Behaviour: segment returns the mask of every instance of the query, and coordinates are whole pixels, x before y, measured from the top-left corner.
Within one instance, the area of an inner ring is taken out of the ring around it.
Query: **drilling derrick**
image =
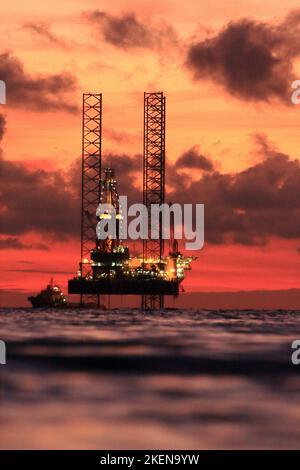
[[[151,204],[163,204],[165,199],[165,109],[166,101],[162,91],[155,93],[144,93],[144,148],[143,171],[143,202],[147,209],[149,214],[151,214]],[[143,262],[145,263],[149,260],[153,260],[160,265],[162,261],[164,246],[162,235],[162,220],[160,215],[156,221],[148,217],[148,239],[143,240]],[[142,308],[146,310],[152,309],[163,308],[164,304],[164,299],[163,295],[142,295]]]
[[[114,171],[113,169],[108,168],[104,170],[105,178],[102,185],[100,199],[102,206],[97,212],[96,214],[99,220],[113,220],[116,233],[114,237],[108,235],[105,239],[97,239],[97,249],[102,252],[108,253],[112,253],[120,246],[122,246],[122,242],[119,235],[120,234],[121,212],[119,202],[119,196],[116,187],[116,181]]]
[[[92,270],[92,279],[98,281],[104,281],[110,283],[118,278],[122,277],[122,270],[128,261],[129,257],[129,251],[128,247],[123,246],[123,242],[120,238],[120,232],[122,220],[122,216],[119,201],[119,196],[116,187],[116,182],[114,170],[110,168],[104,169],[105,178],[101,186],[100,204],[96,212],[97,218],[102,226],[103,233],[99,233],[101,231],[97,225],[97,241],[96,248],[91,250]]]

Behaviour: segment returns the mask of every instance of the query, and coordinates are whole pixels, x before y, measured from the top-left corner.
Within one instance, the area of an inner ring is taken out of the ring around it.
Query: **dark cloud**
[[[18,272],[27,273],[44,273],[48,274],[52,276],[53,275],[53,271],[37,269],[8,269],[7,272],[15,272],[20,273]],[[55,269],[55,275],[60,274],[68,274],[66,275],[74,274],[74,272],[70,271],[63,271]]]
[[[110,165],[115,168],[116,176],[118,183],[118,191],[120,195],[127,195],[129,204],[137,203],[142,203],[142,180],[143,162],[143,158],[141,154],[137,154],[131,157],[125,154],[111,154],[106,157],[106,161],[111,162]]]
[[[117,173],[119,174],[119,178],[124,179],[124,177],[133,173],[142,171],[143,161],[143,157],[141,154],[137,154],[130,156],[126,154],[113,153],[109,153],[104,155],[102,164],[104,168],[111,166],[116,169]]]
[[[41,169],[30,170],[23,162],[10,161],[0,158],[0,169],[2,182],[1,195],[1,210],[2,214],[1,231],[5,236],[14,237],[30,232],[40,233],[44,237],[49,237],[50,243],[52,239],[65,240],[71,237],[79,237],[80,227],[80,202],[81,180],[81,159],[76,159],[67,171],[53,171]],[[114,168],[119,182],[118,187],[120,195],[127,194],[131,202],[142,201],[141,193],[136,187],[134,174],[142,172],[142,155],[137,155],[130,157],[124,154],[111,154],[103,156],[103,169],[110,166]],[[20,242],[16,239],[7,238],[5,243],[21,248]]]
[[[67,72],[62,72],[57,74],[32,76],[25,71],[21,61],[8,52],[0,54],[0,77],[6,83],[7,99],[7,105],[10,106],[43,112],[52,111],[65,111],[70,113],[74,113],[78,111],[78,107],[68,101],[70,94],[76,90],[77,82],[76,78],[71,74]]]
[[[129,200],[132,202],[141,201],[142,197],[137,188],[138,186],[142,187],[142,176],[143,158],[141,154],[130,156],[126,154],[112,153],[103,154],[102,161],[102,171],[104,174],[104,169],[109,167],[114,169],[118,185],[118,191],[120,195],[128,195]],[[80,197],[81,183],[81,158],[77,158],[71,165],[66,174],[66,180],[68,185],[73,191],[77,191],[78,198]]]
[[[192,181],[181,169],[199,166],[199,153],[193,161],[185,157],[191,153],[191,149],[181,155],[174,165],[168,160],[166,166],[167,202],[194,203],[205,203],[205,238],[208,243],[239,243],[249,245],[259,245],[267,243],[270,237],[276,236],[288,239],[300,239],[300,163],[277,150],[275,146],[269,143],[264,135],[255,135],[255,142],[260,162],[242,171],[234,173],[224,173],[214,170],[212,166],[207,165],[208,171],[204,171],[197,181]],[[125,154],[110,154],[103,157],[103,168],[112,166],[115,170],[120,195],[128,195],[129,203],[142,202],[142,154],[131,157]],[[78,162],[78,171],[72,171],[78,179],[78,184],[73,183],[77,188],[80,183],[79,159]],[[200,162],[204,167],[202,158]]]
[[[206,241],[217,243],[235,242],[246,244],[265,244],[272,235],[288,239],[300,239],[300,164],[298,160],[293,160],[288,156],[276,150],[266,139],[263,143],[263,136],[259,136],[260,142],[259,150],[263,156],[263,161],[240,172],[224,174],[216,171],[211,173],[204,173],[202,177],[188,186],[182,183],[173,186],[173,200],[184,202],[205,204],[205,235]]]
[[[145,22],[140,21],[135,14],[131,13],[124,14],[119,16],[115,16],[99,10],[86,12],[82,15],[94,26],[95,26],[105,41],[119,48],[124,49],[143,48],[150,49],[163,47],[173,45],[177,43],[177,34],[171,26],[164,24],[158,26]]]
[[[287,104],[291,104],[291,84],[294,79],[294,62],[300,55],[300,10],[292,12],[281,24],[270,24],[249,19],[242,19],[228,24],[224,29],[214,36],[192,44],[188,50],[186,64],[193,73],[196,80],[211,79],[218,84],[222,85],[230,94],[240,99],[250,101],[269,101],[275,98]]]
[[[0,141],[1,141],[4,135],[5,131],[6,123],[6,119],[4,115],[0,114]]]
[[[63,173],[58,171],[48,171],[40,169],[32,170],[27,168],[23,163],[1,159],[0,162],[2,183],[1,206],[2,217],[1,226],[1,232],[6,235],[18,235],[33,231],[48,237],[64,240],[71,236],[77,236],[79,232],[80,214],[80,205],[78,195],[69,184],[67,179]]]
[[[191,161],[185,157],[190,154],[190,150],[186,152],[173,164],[167,160],[166,176],[167,190],[166,201],[185,203],[205,203],[205,240],[211,243],[238,243],[250,245],[267,243],[270,238],[276,236],[287,239],[300,239],[300,163],[281,152],[268,142],[265,136],[259,134],[255,139],[260,158],[260,162],[242,171],[234,173],[221,173],[211,168],[207,171],[203,171],[198,180],[192,180],[180,169],[191,168]],[[25,164],[1,159],[2,182],[1,209],[2,215],[1,232],[6,240],[1,243],[21,248],[22,240],[19,236],[31,232],[39,233],[47,240],[46,245],[51,245],[51,240],[65,240],[70,237],[79,239],[80,225],[80,214],[81,164],[80,159],[75,160],[67,172],[39,169],[28,169]],[[115,169],[120,195],[128,195],[129,203],[142,201],[142,155],[129,156],[125,154],[108,154],[103,157],[103,168],[110,167]],[[194,163],[199,163],[199,159],[195,157]]]
[[[69,47],[66,41],[65,41],[61,38],[57,36],[51,31],[51,27],[50,24],[43,22],[29,22],[24,24],[24,28],[32,32],[38,36],[45,39],[47,41],[53,45],[55,45],[64,49],[68,49]]]
[[[214,171],[214,166],[210,159],[199,153],[197,147],[193,147],[182,154],[180,158],[176,162],[175,166],[179,169],[180,168],[189,168],[189,169],[193,168],[203,170],[209,172]]]
[[[47,251],[49,250],[49,248],[46,244],[42,243],[32,243],[34,244],[23,243],[19,238],[15,237],[3,237],[5,238],[0,238],[0,250],[3,249],[24,250],[33,250],[31,249]]]
[[[139,137],[141,136],[127,132],[121,131],[117,131],[113,129],[107,128],[104,129],[104,134],[111,140],[117,143],[122,144],[126,144],[131,143],[141,138]]]

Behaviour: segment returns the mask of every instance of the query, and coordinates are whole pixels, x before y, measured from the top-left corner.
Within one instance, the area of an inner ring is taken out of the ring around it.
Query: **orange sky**
[[[232,96],[211,80],[195,81],[184,65],[185,50],[194,38],[217,32],[229,22],[248,16],[258,21],[279,22],[293,9],[299,8],[299,0],[231,0],[224,2],[220,0],[186,0],[183,5],[181,0],[140,1],[136,0],[92,1],[67,0],[63,2],[29,0],[25,2],[11,0],[1,7],[0,52],[10,51],[22,62],[26,71],[31,75],[60,73],[63,69],[77,76],[79,88],[68,98],[80,107],[82,93],[90,91],[102,92],[104,103],[103,126],[103,151],[135,154],[142,151],[143,91],[163,90],[167,97],[167,158],[174,162],[184,151],[196,145],[215,162],[216,168],[223,173],[241,171],[258,162],[258,157],[254,151],[253,134],[264,132],[280,151],[300,160],[300,137],[299,128],[300,106],[286,106],[280,103],[246,102]],[[210,291],[295,288],[299,287],[300,269],[299,241],[274,238],[264,247],[233,245],[206,245],[185,282],[186,290]],[[10,106],[9,101],[0,111],[6,115],[7,129],[1,144],[5,158],[29,163],[33,168],[66,168],[80,155],[81,141],[81,115],[62,112],[42,112]],[[51,251],[31,250],[2,250],[2,289],[38,290],[51,274],[62,271],[54,277],[65,286],[69,273],[77,269],[79,245],[73,240],[62,242],[51,242]],[[100,38],[82,13],[97,9],[115,15],[132,12],[141,20],[161,29],[170,24],[176,32],[179,45],[175,48],[166,43],[165,48],[129,50],[118,48]],[[33,31],[27,24],[43,24],[51,34],[52,39]],[[47,241],[45,235],[25,234],[23,239]],[[294,65],[300,78],[300,61]]]

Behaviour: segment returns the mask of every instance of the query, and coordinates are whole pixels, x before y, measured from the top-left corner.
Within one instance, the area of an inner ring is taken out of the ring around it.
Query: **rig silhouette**
[[[100,295],[140,295],[142,299],[142,309],[149,310],[164,308],[164,295],[178,296],[185,269],[190,269],[190,264],[194,257],[185,257],[179,252],[177,240],[174,239],[174,223],[171,222],[171,234],[170,251],[168,255],[164,256],[164,241],[162,235],[162,219],[157,220],[157,231],[156,238],[143,239],[143,253],[139,256],[131,257],[129,249],[119,237],[119,226],[122,222],[122,210],[120,206],[114,169],[106,168],[102,173],[102,94],[83,94],[82,158],[82,195],[81,218],[81,257],[77,275],[68,282],[68,294],[80,294],[81,304],[95,298],[100,306]],[[165,124],[166,100],[162,92],[144,93],[144,141],[143,164],[143,203],[150,213],[152,203],[162,205],[165,201]],[[116,218],[116,237],[107,236],[106,240],[98,240],[96,236],[96,227],[99,220],[111,217],[112,212]],[[100,202],[113,208],[113,212],[97,210]],[[151,234],[150,225],[152,220],[148,219],[148,233]]]

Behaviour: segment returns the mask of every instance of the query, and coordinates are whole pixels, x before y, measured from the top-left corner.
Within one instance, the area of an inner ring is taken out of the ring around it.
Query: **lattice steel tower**
[[[102,123],[102,94],[83,94],[82,138],[82,196],[81,219],[81,259],[80,268],[82,276],[85,277],[91,273],[90,258],[90,252],[96,245],[96,233],[95,231],[97,222],[96,215],[96,210],[99,204],[101,188],[101,151]]]
[[[161,91],[156,93],[144,93],[144,148],[143,171],[143,202],[148,210],[148,214],[151,214],[151,204],[164,204],[165,196],[165,115],[166,99]],[[161,217],[157,220],[151,222],[150,217],[148,217],[148,239],[143,240],[143,258],[144,262],[148,259],[162,260],[164,245],[162,237],[162,222]],[[164,297],[161,295],[142,295],[142,308],[146,310],[150,310],[164,307]],[[155,229],[157,238],[151,238],[151,224]]]

